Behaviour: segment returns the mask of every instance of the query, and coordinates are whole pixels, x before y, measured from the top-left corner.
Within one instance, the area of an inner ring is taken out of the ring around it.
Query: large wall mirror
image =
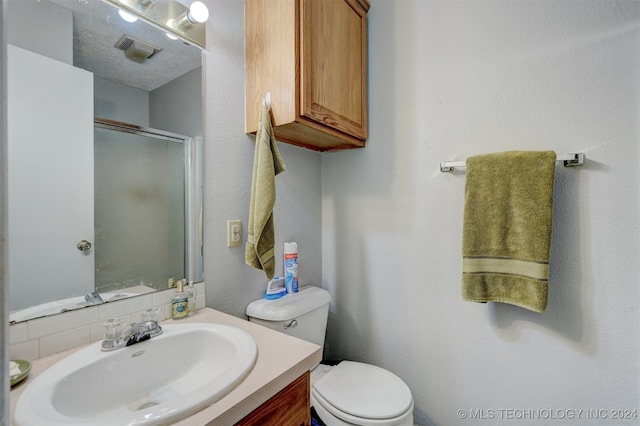
[[[202,168],[202,49],[141,20],[124,20],[117,9],[102,0],[9,0],[7,13],[8,147],[8,252],[10,321],[22,321],[168,288],[170,279],[202,280],[201,204]]]

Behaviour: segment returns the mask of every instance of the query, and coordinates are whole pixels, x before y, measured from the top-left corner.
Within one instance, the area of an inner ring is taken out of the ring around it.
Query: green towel
[[[551,244],[553,209],[553,192],[556,154],[552,151],[534,152],[515,151],[471,157],[467,161],[462,251],[463,259],[462,296],[464,301],[509,303],[537,312],[545,312],[548,300],[548,275]]]
[[[273,208],[275,204],[276,195],[275,176],[286,169],[284,162],[278,150],[271,123],[269,112],[266,106],[262,104],[256,137],[248,227],[248,236],[245,249],[245,264],[264,271],[268,279],[272,279],[275,272],[275,259],[274,255],[275,235],[273,220]]]

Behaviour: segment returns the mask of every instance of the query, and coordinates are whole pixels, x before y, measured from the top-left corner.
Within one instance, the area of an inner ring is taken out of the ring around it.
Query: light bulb
[[[209,16],[209,12],[207,6],[203,3],[199,1],[194,1],[191,5],[187,14],[187,17],[191,23],[195,24],[196,23],[202,23],[206,22]]]
[[[137,21],[138,19],[137,17],[129,13],[122,10],[118,10],[118,12],[122,19],[128,22],[132,23]]]

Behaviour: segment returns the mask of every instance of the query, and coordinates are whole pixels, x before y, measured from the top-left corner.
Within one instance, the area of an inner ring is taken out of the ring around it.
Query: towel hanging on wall
[[[513,151],[472,157],[467,159],[462,250],[463,260],[462,295],[464,301],[509,303],[537,312],[545,312],[548,300],[548,277],[551,243],[553,208],[553,192],[556,154],[552,151],[535,152]]]
[[[260,115],[256,137],[248,227],[248,236],[245,248],[245,264],[264,271],[268,279],[272,279],[275,272],[275,260],[274,256],[275,234],[273,219],[273,208],[275,204],[276,195],[275,176],[284,171],[286,167],[277,147],[267,106],[263,103],[261,107]]]

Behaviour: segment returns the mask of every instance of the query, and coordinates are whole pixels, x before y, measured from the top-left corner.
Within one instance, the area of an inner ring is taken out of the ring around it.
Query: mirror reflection
[[[202,281],[201,241],[198,224],[201,210],[202,91],[201,50],[139,20],[132,22],[124,21],[113,6],[98,0],[10,0],[8,4],[8,183],[9,287],[10,321],[20,321],[168,288],[169,278]]]

